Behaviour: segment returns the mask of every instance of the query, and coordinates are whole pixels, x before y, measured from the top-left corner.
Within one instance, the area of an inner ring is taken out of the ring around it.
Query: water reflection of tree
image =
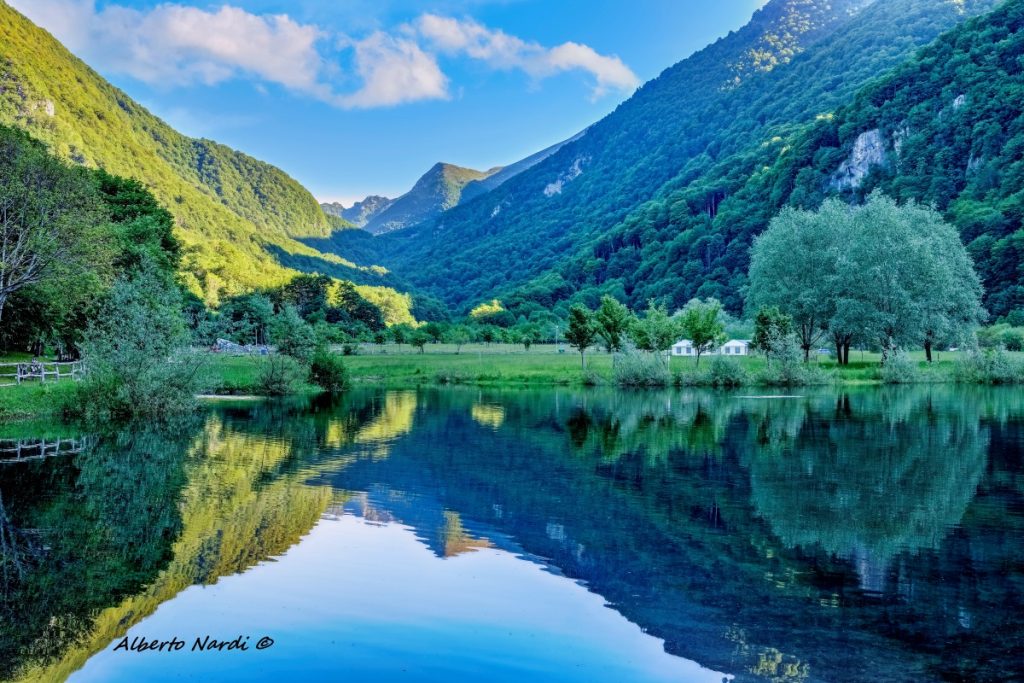
[[[52,660],[69,648],[89,626],[95,611],[139,590],[163,568],[170,559],[170,546],[182,529],[176,501],[184,482],[182,463],[192,427],[183,424],[171,436],[143,428],[97,440],[95,446],[72,458],[52,458],[0,467],[0,488],[4,499],[5,534],[21,543],[17,560],[5,556],[4,561],[18,561],[19,571],[4,573],[3,598],[0,611],[0,679],[12,678],[26,662]]]
[[[210,583],[285,551],[311,529],[336,496],[329,488],[305,485],[312,459],[330,466],[330,456],[320,453],[327,427],[336,413],[332,407],[310,409],[310,405],[269,404],[214,413],[195,425],[167,431],[129,429],[99,440],[95,447],[71,460],[54,458],[20,469],[0,470],[0,490],[16,529],[45,529],[50,551],[31,566],[25,579],[9,585],[0,627],[0,680],[63,680],[93,655],[187,586]],[[380,412],[373,401],[342,411],[354,435]],[[17,491],[17,500],[9,501],[8,490]]]
[[[772,435],[766,425],[776,421],[775,406],[749,415],[749,425],[757,447],[749,456],[752,498],[756,508],[787,546],[820,546],[827,552],[853,560],[865,585],[879,590],[886,568],[897,552],[936,548],[962,517],[985,470],[988,439],[976,410],[964,402],[935,404],[931,393],[917,391],[839,396],[834,410],[824,414],[810,412],[800,427]]]

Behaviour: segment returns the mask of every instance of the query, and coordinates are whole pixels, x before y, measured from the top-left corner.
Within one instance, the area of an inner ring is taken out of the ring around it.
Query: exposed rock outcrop
[[[832,178],[830,183],[831,187],[840,191],[859,188],[872,168],[887,163],[887,156],[880,130],[876,128],[858,135],[849,158],[842,163]]]

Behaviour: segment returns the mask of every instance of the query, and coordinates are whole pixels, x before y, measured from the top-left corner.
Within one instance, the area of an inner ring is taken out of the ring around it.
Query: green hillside
[[[65,159],[142,181],[175,216],[178,236],[185,249],[183,276],[189,288],[214,305],[223,296],[258,287],[279,285],[295,274],[278,261],[283,254],[302,260],[313,269],[370,284],[383,283],[380,273],[359,268],[335,255],[322,255],[294,238],[329,235],[332,227],[314,198],[300,184],[279,169],[211,141],[192,139],[180,134],[103,79],[46,33],[0,0],[0,122],[24,129]]]
[[[1023,1],[1010,0],[991,13],[972,20],[944,35],[895,70],[867,86],[844,107],[767,139],[745,154],[725,159],[697,180],[644,205],[561,272],[573,285],[588,291],[621,288],[635,301],[664,296],[678,303],[694,296],[716,296],[739,311],[751,242],[785,204],[814,208],[826,197],[838,195],[857,202],[877,187],[895,198],[933,204],[957,227],[975,260],[987,292],[986,305],[993,315],[1002,316],[1024,309],[1024,231],[1020,230],[1024,209],[1024,72]]]
[[[640,308],[649,296],[660,296],[678,306],[705,282],[726,282],[715,293],[737,310],[743,280],[727,269],[717,272],[719,257],[744,260],[749,243],[730,243],[727,235],[710,236],[692,246],[690,215],[714,222],[723,200],[750,175],[750,165],[741,163],[799,126],[848,102],[858,90],[967,17],[992,9],[997,0],[887,0],[873,3],[814,0],[772,0],[744,27],[664,72],[575,142],[498,188],[417,227],[382,237],[377,244],[382,264],[452,304],[463,307],[497,296],[518,302],[524,315],[575,295],[578,286],[586,287],[581,297],[594,306],[600,293],[610,293]],[[707,190],[693,205],[643,204],[651,199],[694,184]],[[635,230],[629,243],[608,240],[647,219],[666,227],[664,232]],[[703,255],[701,262],[682,261],[691,246]]]

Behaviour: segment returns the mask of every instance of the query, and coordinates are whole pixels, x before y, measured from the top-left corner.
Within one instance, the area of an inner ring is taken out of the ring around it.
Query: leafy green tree
[[[412,329],[410,325],[403,323],[392,325],[389,329],[390,334],[392,339],[399,347],[408,341],[411,335]]]
[[[592,313],[585,307],[581,305],[575,305],[570,308],[569,313],[568,327],[565,333],[565,339],[570,345],[578,350],[581,355],[581,367],[585,369],[585,354],[587,349],[594,344],[597,338],[597,331],[592,318]]]
[[[639,350],[655,353],[661,356],[673,346],[679,339],[683,331],[679,320],[671,316],[664,305],[657,305],[651,302],[643,318],[634,318],[631,324],[631,334],[634,343]]]
[[[445,326],[440,323],[434,322],[430,322],[423,325],[420,329],[430,337],[432,343],[436,344],[441,342],[445,334]]]
[[[100,236],[102,209],[93,180],[86,169],[70,166],[48,154],[44,146],[18,131],[0,126],[0,321],[9,296],[26,287],[43,282],[59,269],[97,266],[109,258],[109,251]]]
[[[760,351],[770,358],[772,349],[777,338],[789,335],[792,331],[792,321],[791,317],[783,313],[775,306],[759,308],[754,320],[754,332],[751,344],[752,349]]]
[[[463,325],[454,325],[447,330],[445,338],[448,343],[455,345],[456,349],[456,354],[461,354],[462,347],[471,340],[471,335],[469,329]]]
[[[301,317],[296,309],[290,305],[286,305],[273,319],[270,326],[271,339],[277,347],[279,352],[303,361],[309,360],[315,351],[317,344],[313,328]]]
[[[157,266],[143,264],[132,276],[119,279],[105,299],[101,312],[89,327],[82,349],[87,378],[79,385],[79,396],[67,409],[100,418],[124,418],[137,416],[162,417],[191,409],[201,381],[201,361],[196,355],[187,353],[188,332],[181,310],[181,296],[178,288],[166,287],[156,272]]]
[[[432,338],[431,335],[419,329],[415,329],[410,336],[410,341],[411,345],[418,349],[421,354],[425,352],[425,345],[431,342]]]
[[[834,283],[838,244],[850,238],[843,231],[848,226],[847,207],[840,202],[827,202],[818,213],[786,208],[772,221],[767,230],[755,240],[751,252],[748,293],[746,303],[747,311],[756,311],[773,306],[790,317],[806,360],[826,331],[835,311]]]
[[[601,300],[601,304],[595,314],[595,321],[598,334],[603,341],[606,349],[609,353],[622,350],[624,340],[628,333],[631,320],[631,315],[629,309],[614,298],[606,295]]]
[[[702,353],[711,351],[725,342],[725,327],[722,317],[722,306],[717,300],[711,299],[704,301],[695,298],[686,304],[679,318],[679,327],[684,335],[692,341],[696,356],[696,364],[698,368]]]

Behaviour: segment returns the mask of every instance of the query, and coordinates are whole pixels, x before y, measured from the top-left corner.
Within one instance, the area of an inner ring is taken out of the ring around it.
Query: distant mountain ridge
[[[446,163],[437,163],[420,178],[409,192],[393,200],[385,207],[375,212],[362,228],[375,235],[402,229],[434,218],[449,209],[459,204],[463,189],[468,183],[485,179],[498,172],[501,168],[494,168],[487,171],[479,171]]]
[[[396,200],[378,195],[369,195],[364,200],[354,203],[351,208],[346,208],[339,202],[321,203],[322,208],[326,214],[340,217],[356,227],[361,228],[380,213],[390,207]]]

